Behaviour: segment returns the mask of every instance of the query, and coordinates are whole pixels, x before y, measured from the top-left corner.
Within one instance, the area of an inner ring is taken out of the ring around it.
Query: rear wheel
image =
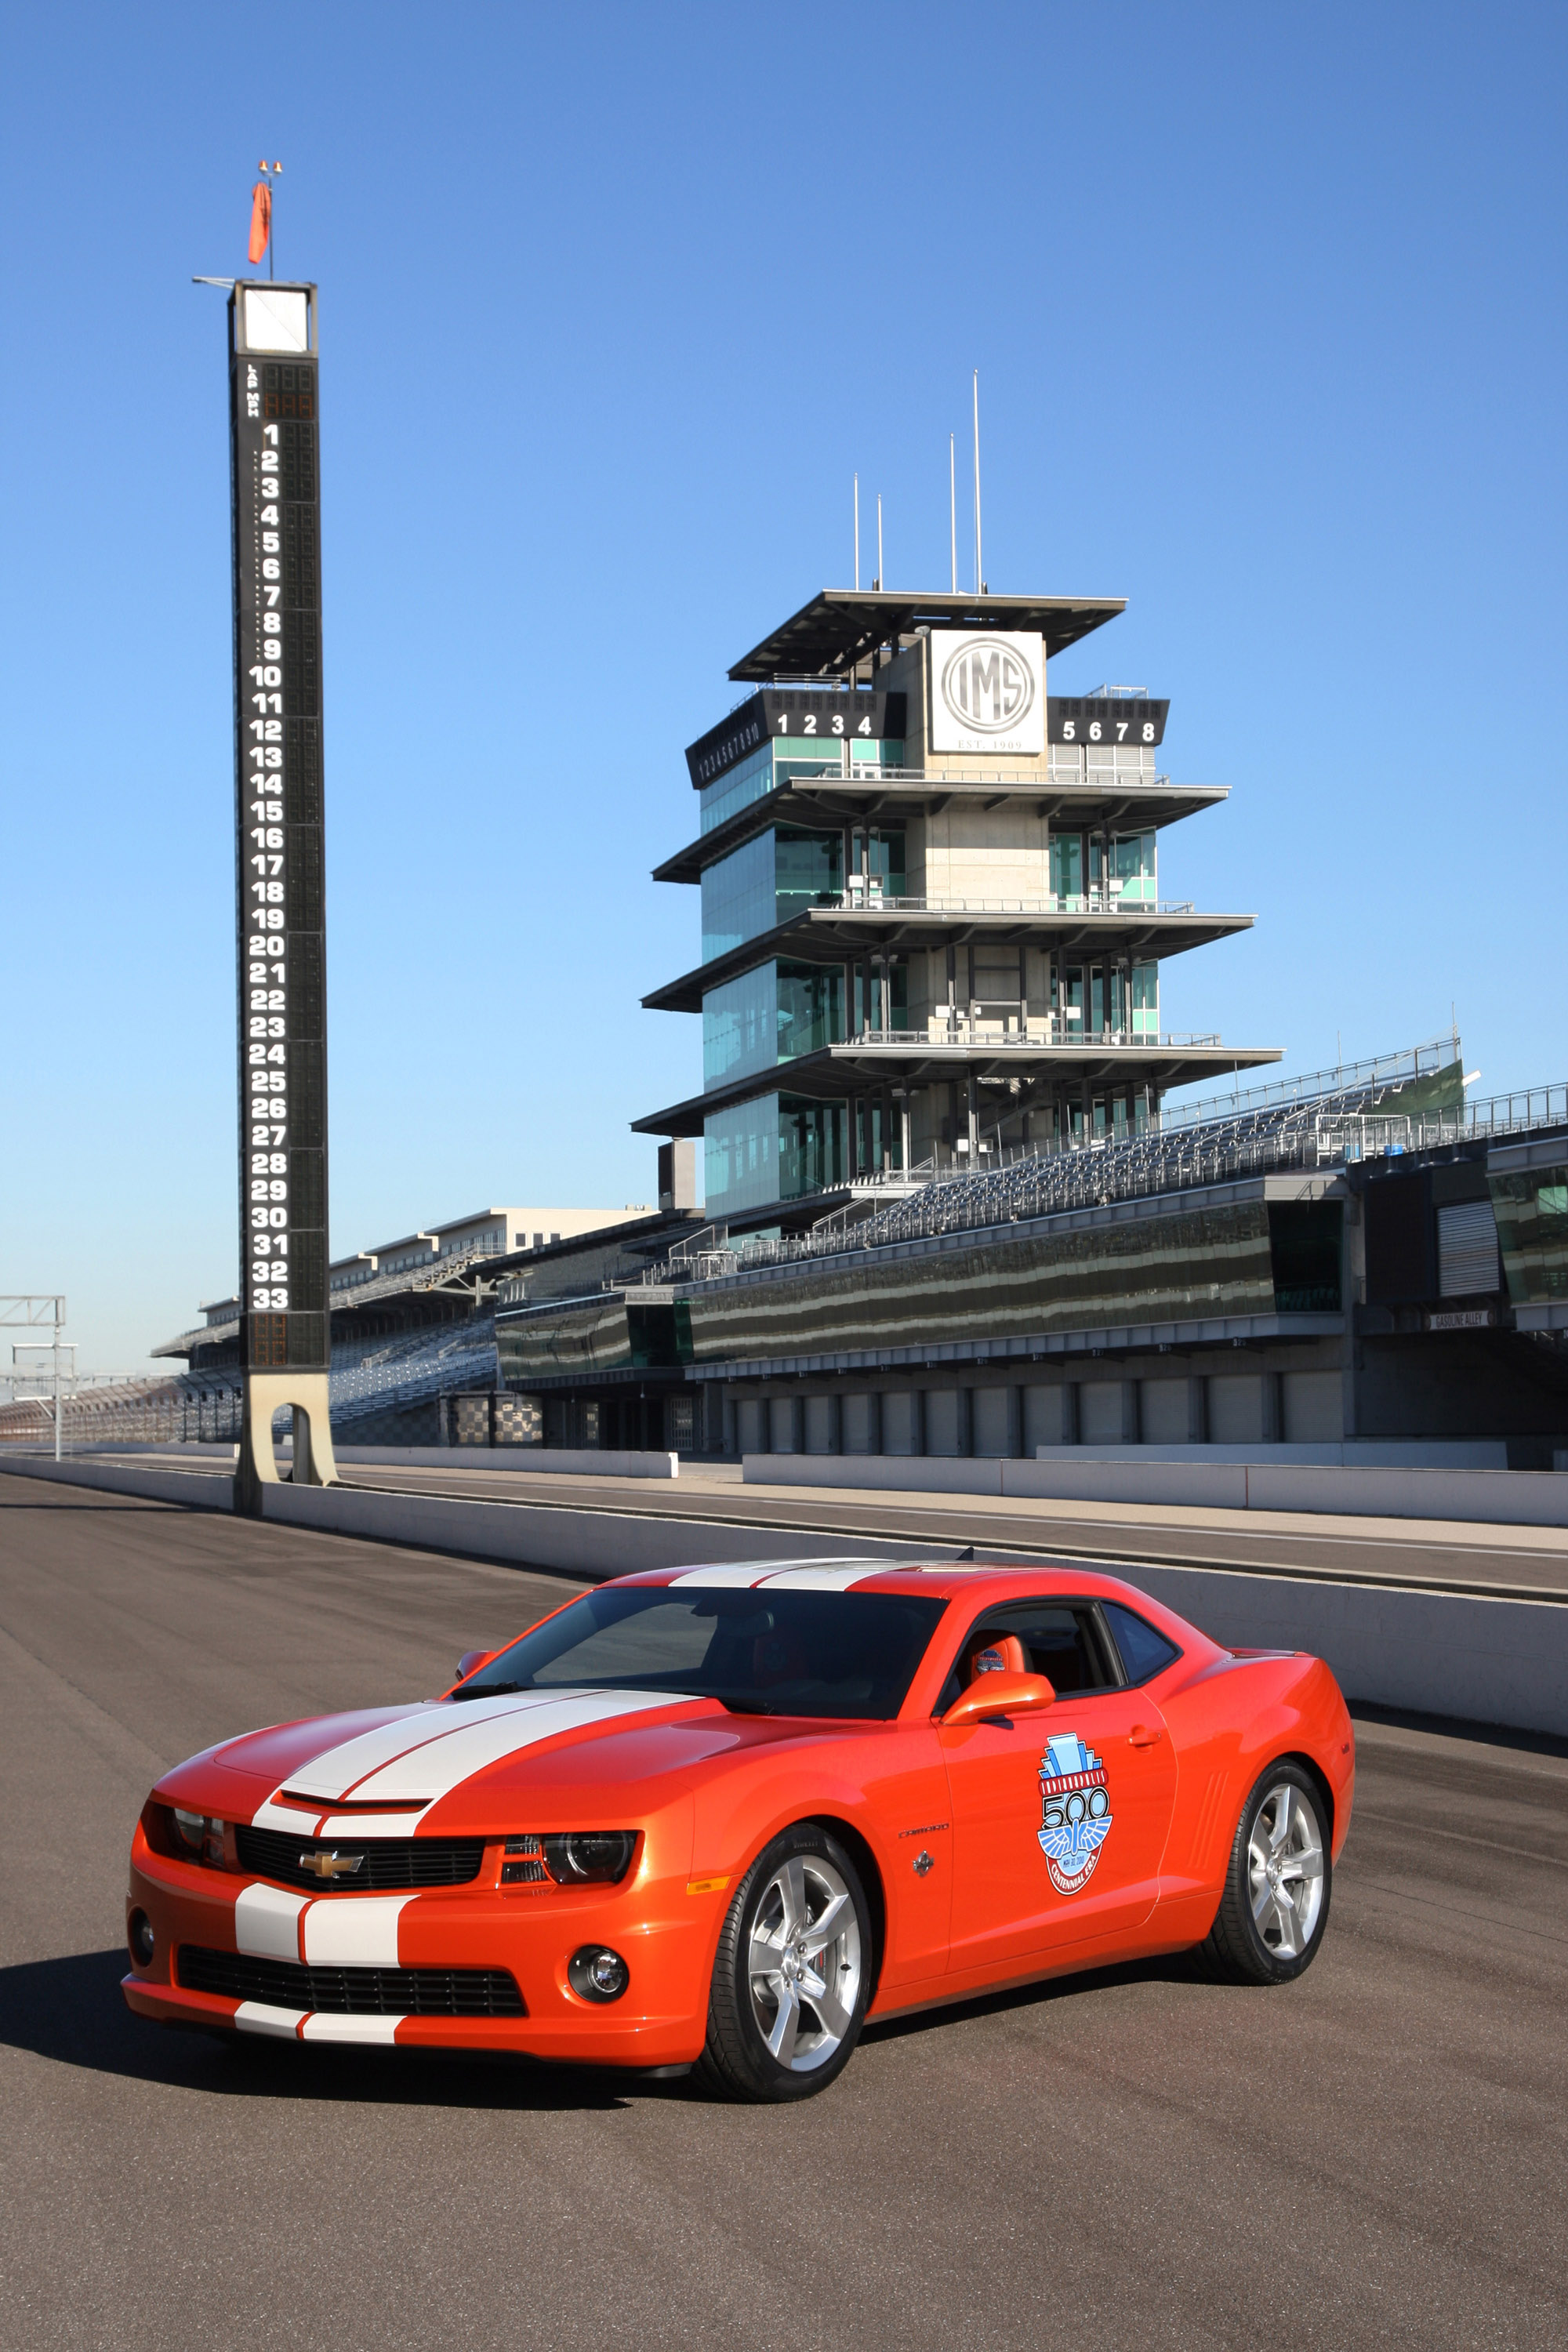
[[[1326,1927],[1332,1885],[1327,1806],[1319,1789],[1301,1766],[1281,1762],[1268,1768],[1257,1781],[1240,1815],[1218,1913],[1200,1953],[1212,1972],[1229,1981],[1269,1985],[1286,1983],[1300,1976],[1315,1957]]]
[[[710,1996],[708,2038],[700,2071],[710,2088],[749,2102],[785,2102],[810,2096],[826,2087],[847,2064],[858,2040],[869,1995],[872,1941],[869,1909],[855,1865],[842,1846],[816,1824],[802,1823],[774,1839],[747,1873],[730,1907],[719,1941]]]

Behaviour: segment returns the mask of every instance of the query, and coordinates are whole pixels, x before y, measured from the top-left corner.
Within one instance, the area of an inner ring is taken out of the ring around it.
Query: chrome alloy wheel
[[[1255,1812],[1247,1850],[1248,1891],[1254,1924],[1264,1945],[1278,1959],[1299,1959],[1310,1946],[1323,1902],[1324,1862],[1321,1828],[1314,1806],[1294,1781],[1282,1781],[1270,1788]]]
[[[753,2019],[770,2053],[778,2064],[795,2073],[808,2073],[826,2063],[840,2047],[855,2016],[861,1982],[861,1937],[855,1902],[844,1879],[829,1861],[816,1853],[784,1861],[769,1880],[755,1908],[748,1943],[747,1969]]]

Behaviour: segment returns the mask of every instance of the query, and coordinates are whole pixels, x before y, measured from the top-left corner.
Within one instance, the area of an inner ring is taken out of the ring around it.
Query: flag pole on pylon
[[[275,247],[272,236],[273,221],[274,184],[282,169],[280,161],[276,161],[269,166],[264,158],[258,163],[260,177],[254,187],[248,251],[248,260],[253,267],[266,255],[268,258],[269,281],[275,278]]]

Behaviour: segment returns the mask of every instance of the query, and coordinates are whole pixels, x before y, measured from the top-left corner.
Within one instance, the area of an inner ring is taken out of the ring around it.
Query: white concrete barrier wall
[[[361,1447],[333,1445],[337,1462],[382,1466],[454,1467],[545,1475],[673,1480],[679,1476],[679,1456],[672,1452],[600,1449],[574,1449],[534,1446],[461,1447]]]
[[[1325,1658],[1351,1699],[1568,1737],[1568,1604],[1340,1583],[1241,1570],[1139,1565],[1127,1568],[1126,1581],[1161,1600],[1224,1643],[1308,1650]],[[595,1580],[637,1570],[696,1563],[814,1558],[945,1561],[962,1548],[962,1522],[946,1545],[727,1525],[622,1510],[574,1510],[570,1506],[279,1485],[265,1496],[265,1517],[280,1525],[504,1561]],[[232,1483],[226,1475],[42,1460],[0,1462],[0,1470],[216,1509],[230,1508]]]
[[[1124,1570],[1127,1581],[1153,1595],[1226,1645],[1303,1649],[1326,1659],[1349,1700],[1568,1736],[1568,1603],[1518,1601],[1141,1564]]]
[[[598,1580],[647,1570],[692,1564],[803,1558],[891,1559],[915,1557],[909,1545],[845,1535],[719,1525],[663,1513],[642,1517],[633,1510],[575,1510],[571,1505],[477,1499],[346,1487],[317,1488],[280,1485],[264,1494],[264,1517],[270,1521],[507,1561]],[[958,1538],[931,1556],[950,1559],[961,1546]]]
[[[205,1463],[187,1471],[146,1467],[135,1463],[115,1463],[68,1457],[58,1465],[50,1457],[41,1456],[10,1458],[0,1454],[0,1472],[196,1507],[232,1511],[234,1475],[228,1465],[216,1471]]]
[[[1025,1499],[1086,1501],[1568,1527],[1568,1477],[1560,1473],[1483,1469],[1353,1468],[1273,1463],[1111,1458],[1074,1448],[1035,1460],[756,1454],[742,1456],[744,1483],[854,1490],[971,1494]]]
[[[510,1446],[428,1447],[333,1445],[335,1460],[365,1465],[435,1467],[453,1466],[547,1474],[667,1479],[679,1477],[679,1457],[673,1452]],[[108,1442],[73,1448],[68,1459],[149,1454],[235,1461],[238,1449],[232,1442],[179,1441],[163,1444],[139,1442],[121,1444]],[[291,1458],[291,1438],[276,1449],[284,1459]]]

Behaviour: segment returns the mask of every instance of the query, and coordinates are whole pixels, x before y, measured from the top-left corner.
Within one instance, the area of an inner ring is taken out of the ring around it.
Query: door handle
[[[1139,1748],[1151,1748],[1158,1744],[1162,1737],[1160,1727],[1139,1724],[1132,1727],[1129,1733],[1129,1743],[1131,1747]]]

